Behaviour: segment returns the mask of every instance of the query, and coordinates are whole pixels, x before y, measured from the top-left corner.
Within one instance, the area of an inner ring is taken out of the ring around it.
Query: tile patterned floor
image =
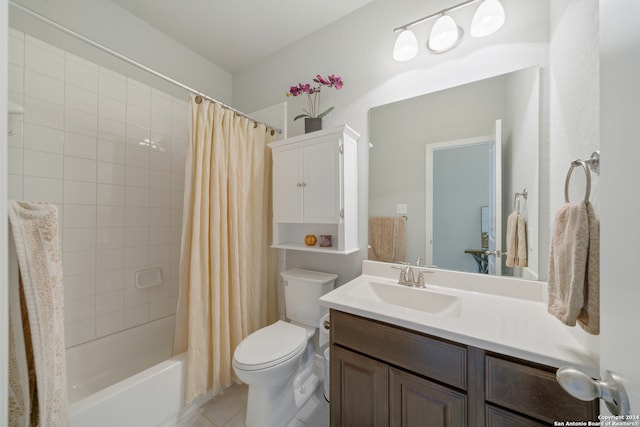
[[[244,421],[246,413],[247,391],[247,385],[237,385],[230,388],[224,393],[201,406],[197,412],[178,422],[174,427],[245,427]],[[324,398],[321,386],[303,407],[287,427],[329,427],[329,405]]]

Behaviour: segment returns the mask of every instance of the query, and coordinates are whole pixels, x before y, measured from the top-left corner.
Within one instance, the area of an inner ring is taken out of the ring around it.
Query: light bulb
[[[495,32],[502,27],[505,21],[505,12],[499,0],[484,0],[480,5],[474,15],[471,25],[470,33],[474,38],[487,36]]]
[[[393,52],[393,56],[394,60],[401,62],[411,60],[417,55],[418,51],[418,43],[415,34],[411,30],[405,29],[399,35],[394,45]]]
[[[435,23],[431,31],[428,43],[428,48],[432,51],[436,53],[444,52],[456,46],[460,40],[463,32],[461,28],[459,28],[451,16],[442,14]]]

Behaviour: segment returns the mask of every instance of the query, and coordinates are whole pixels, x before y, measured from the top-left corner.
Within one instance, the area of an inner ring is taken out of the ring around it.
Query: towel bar
[[[565,202],[569,204],[569,187],[570,179],[574,169],[581,165],[585,173],[586,185],[584,201],[589,201],[591,186],[591,175],[590,170],[596,173],[599,171],[600,153],[599,151],[592,152],[591,159],[585,160],[577,159],[571,162],[571,165],[566,177],[564,190]]]

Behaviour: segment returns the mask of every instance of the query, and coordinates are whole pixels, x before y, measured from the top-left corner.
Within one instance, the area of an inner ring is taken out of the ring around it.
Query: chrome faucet
[[[401,270],[398,282],[398,284],[413,287],[425,288],[424,272],[431,273],[433,272],[429,270],[423,270],[422,262],[423,262],[421,258],[418,258],[416,262],[416,266],[418,269],[418,273],[417,280],[415,277],[413,267],[411,264],[404,262],[400,262],[400,264],[403,264],[403,267],[397,266],[391,266],[393,268]]]

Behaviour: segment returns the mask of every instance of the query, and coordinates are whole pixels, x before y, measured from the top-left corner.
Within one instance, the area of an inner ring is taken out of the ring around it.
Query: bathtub
[[[171,316],[67,350],[67,365],[69,396],[69,419],[71,427],[154,427],[175,420],[185,412],[183,401],[186,364],[184,354],[169,358],[175,324],[175,316]]]

